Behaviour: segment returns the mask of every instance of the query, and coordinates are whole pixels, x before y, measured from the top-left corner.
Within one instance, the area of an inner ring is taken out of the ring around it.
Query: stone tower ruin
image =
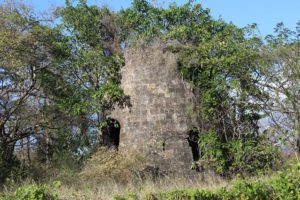
[[[177,55],[168,50],[168,44],[160,42],[151,46],[143,47],[140,46],[127,50],[125,54],[126,65],[122,69],[122,87],[126,95],[129,95],[132,106],[124,109],[118,109],[112,112],[111,118],[117,121],[120,126],[120,137],[118,141],[118,150],[123,151],[130,149],[135,149],[144,155],[148,166],[154,167],[162,172],[171,173],[185,173],[191,170],[192,162],[199,158],[199,154],[197,144],[193,141],[189,141],[189,132],[194,127],[195,120],[191,118],[187,111],[189,107],[193,106],[192,102],[193,94],[188,83],[184,82],[178,73],[177,66]]]

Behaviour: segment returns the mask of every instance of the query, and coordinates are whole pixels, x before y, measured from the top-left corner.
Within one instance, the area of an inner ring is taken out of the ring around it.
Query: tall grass
[[[115,199],[112,197],[119,195],[126,195],[131,193],[136,195],[139,199],[143,199],[147,194],[153,194],[172,190],[185,189],[198,189],[200,188],[209,190],[213,190],[220,187],[227,185],[227,181],[219,177],[212,174],[206,174],[201,176],[189,177],[183,177],[161,178],[157,180],[149,179],[137,181],[137,179],[133,180],[129,180],[125,183],[120,182],[111,180],[104,180],[101,182],[91,179],[90,181],[81,179],[79,179],[75,182],[62,185],[58,190],[54,192],[58,192],[60,199],[93,199],[106,200]]]
[[[111,150],[99,149],[87,162],[84,168],[78,176],[70,177],[63,181],[62,186],[55,192],[58,192],[61,199],[98,199],[109,200],[118,195],[124,195],[130,193],[134,193],[140,199],[147,194],[179,189],[186,188],[200,188],[213,189],[227,184],[227,181],[212,173],[200,174],[192,177],[178,176],[165,176],[157,178],[154,178],[152,172],[148,170],[145,164],[145,159],[137,151],[118,152]]]

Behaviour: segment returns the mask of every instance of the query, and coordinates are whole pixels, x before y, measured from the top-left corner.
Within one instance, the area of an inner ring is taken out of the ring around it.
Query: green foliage
[[[40,121],[37,116],[39,113],[33,105],[33,102],[40,97],[36,90],[37,86],[37,78],[36,74],[39,69],[47,67],[51,59],[56,48],[51,44],[53,40],[54,30],[47,26],[40,24],[34,16],[29,8],[21,4],[6,3],[0,4],[0,54],[1,82],[6,83],[1,85],[1,89],[0,102],[1,106],[0,125],[0,166],[1,170],[0,178],[2,183],[4,178],[10,174],[16,166],[17,160],[14,155],[14,148],[17,141],[33,135],[35,128]]]
[[[257,108],[248,101],[252,98],[256,100],[258,91],[255,85],[255,77],[256,63],[259,58],[258,49],[260,42],[257,38],[246,39],[243,30],[238,28],[231,24],[227,24],[221,21],[211,22],[216,30],[207,30],[206,38],[195,46],[179,49],[181,56],[179,60],[179,70],[183,77],[190,81],[199,95],[199,103],[201,103],[201,110],[205,118],[216,122],[216,124],[221,123],[216,119],[223,120],[231,120],[233,122],[227,122],[234,126],[234,123],[239,123],[242,127],[246,121],[246,111],[250,112],[247,115],[257,112]],[[233,118],[235,113],[238,117]]]
[[[214,22],[209,14],[209,10],[204,10],[200,4],[196,4],[191,1],[181,6],[176,5],[175,3],[170,5],[168,9],[158,8],[145,0],[134,0],[131,8],[119,11],[118,24],[120,25],[122,42],[129,45],[133,42],[139,39],[150,40],[158,37],[162,39],[176,39],[183,43],[190,43],[194,44],[205,39],[207,33],[207,28]]]
[[[51,132],[48,128],[48,137],[51,137],[51,147],[47,147],[47,156],[45,153],[45,148],[39,148],[39,156],[40,160],[49,162],[61,168],[68,168],[74,166],[78,166],[97,144],[97,136],[101,122],[105,120],[106,116],[117,106],[125,106],[129,104],[129,99],[124,93],[120,86],[120,68],[124,65],[124,61],[123,57],[118,50],[118,41],[115,42],[117,31],[114,26],[114,14],[108,8],[101,8],[94,6],[88,6],[86,1],[67,1],[65,7],[57,10],[56,15],[62,20],[52,29],[57,32],[56,36],[53,40],[53,44],[59,49],[55,52],[61,55],[53,60],[50,67],[41,70],[38,76],[41,89],[47,98],[47,103],[41,109],[44,115],[46,127],[51,127]],[[38,144],[42,147],[46,146],[46,140],[40,140]]]
[[[258,131],[258,121],[260,117],[261,108],[260,105],[263,92],[256,84],[259,77],[257,73],[257,64],[261,58],[259,53],[262,43],[260,39],[250,34],[251,32],[255,30],[255,26],[248,28],[240,29],[232,24],[228,24],[221,20],[208,20],[201,28],[202,31],[196,28],[188,31],[202,36],[202,38],[194,41],[194,45],[182,46],[172,50],[179,53],[178,68],[181,75],[192,84],[195,93],[198,98],[194,100],[195,106],[192,115],[198,115],[199,123],[198,130],[203,137],[199,140],[201,148],[201,159],[207,160],[207,165],[216,170],[217,173],[224,174],[225,170],[229,174],[243,171],[253,173],[255,167],[259,170],[267,166],[274,166],[268,163],[272,158],[260,165],[254,163],[259,162],[255,157],[255,153],[264,152],[259,148],[265,146]],[[271,155],[277,151],[270,149],[266,154]],[[248,152],[251,147],[255,149],[252,153]],[[244,155],[250,154],[247,160]]]
[[[199,147],[201,150],[201,158],[205,160],[206,162],[204,166],[206,168],[213,167],[216,171],[216,172],[221,174],[225,172],[226,164],[225,156],[222,154],[224,154],[224,150],[221,142],[214,131],[210,131],[200,137],[199,140]]]
[[[169,200],[176,199],[180,200],[189,199],[193,200],[197,199],[206,200],[213,199],[217,199],[217,195],[216,195],[211,192],[203,190],[179,190],[168,193],[163,193],[156,196],[158,198],[150,198],[146,200],[150,200],[154,199],[163,200]]]
[[[62,82],[67,87],[60,87],[63,93],[58,93],[57,90],[53,90],[53,96],[64,110],[68,107],[70,112],[79,115],[83,113],[101,113],[102,117],[107,115],[116,105],[125,106],[129,99],[125,95],[120,87],[120,69],[124,64],[124,60],[118,49],[120,45],[117,40],[118,32],[114,24],[115,14],[106,8],[99,8],[95,6],[88,6],[86,1],[79,1],[77,4],[67,0],[65,8],[59,10],[57,14],[62,18],[62,22],[59,26],[62,33],[64,33],[66,40],[63,44],[67,46],[65,54],[70,55],[64,61],[64,66],[54,69],[58,70],[55,75],[58,73],[63,75]],[[52,84],[58,84],[56,81]]]
[[[218,189],[213,190],[191,189],[187,189],[177,190],[169,192],[163,192],[155,194],[150,194],[146,195],[143,199],[150,200],[171,200],[175,199],[180,200],[197,200],[195,199],[204,200],[210,200],[212,199],[217,200],[240,199],[250,200],[255,199],[265,200],[272,199],[279,199],[296,200],[300,198],[300,190],[299,183],[300,179],[299,172],[299,164],[298,164],[287,167],[289,168],[283,172],[278,172],[274,174],[271,178],[260,179],[256,180],[238,179],[233,181],[229,186]],[[130,199],[129,196],[125,196],[121,197],[115,197],[116,200],[125,200]]]
[[[290,199],[288,200],[295,199],[299,199],[299,190],[300,192],[299,183],[299,164],[294,165],[283,172],[279,172],[270,179],[262,180],[251,181],[243,180],[235,181],[232,187],[227,189],[223,189],[218,193],[223,193],[225,199]]]
[[[35,184],[31,184],[33,185],[29,185],[18,188],[13,194],[9,194],[5,195],[0,199],[4,200],[54,200],[59,198],[57,196],[50,193],[46,186],[39,186]]]
[[[220,140],[217,135],[214,131],[210,130],[210,131],[200,136],[199,141],[199,147],[201,150],[201,158],[204,162],[203,168],[213,168],[217,173],[225,175],[236,174],[256,174],[262,172],[266,172],[269,170],[278,166],[280,160],[278,150],[270,143],[265,139],[261,137],[259,138],[254,138],[234,140],[229,141],[225,143]]]
[[[129,193],[124,196],[118,196],[120,195],[114,196],[114,200],[138,200],[138,199],[137,195],[136,195],[132,193]]]

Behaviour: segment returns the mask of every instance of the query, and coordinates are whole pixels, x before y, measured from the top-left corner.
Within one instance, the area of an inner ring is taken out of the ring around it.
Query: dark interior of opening
[[[189,144],[189,145],[191,148],[192,153],[193,157],[194,162],[195,161],[198,161],[200,159],[200,155],[198,143],[199,137],[199,131],[198,133],[197,129],[194,128],[192,129],[188,132],[188,139],[187,137]]]
[[[108,119],[107,119],[104,127],[102,128],[103,144],[109,148],[113,148],[118,149],[120,140],[120,124],[117,120],[110,118]]]

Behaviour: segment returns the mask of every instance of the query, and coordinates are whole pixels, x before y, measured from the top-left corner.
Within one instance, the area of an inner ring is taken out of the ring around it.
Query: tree
[[[123,61],[117,41],[117,31],[110,20],[114,20],[114,15],[107,9],[89,8],[83,0],[75,7],[67,2],[67,7],[57,12],[63,21],[57,25],[52,24],[53,20],[39,19],[29,8],[22,4],[1,4],[0,46],[1,88],[0,98],[1,102],[0,128],[1,162],[1,179],[5,178],[12,167],[14,159],[14,152],[19,143],[23,145],[23,138],[30,139],[26,144],[37,146],[38,162],[54,162],[56,154],[69,152],[71,156],[82,155],[84,148],[96,143],[96,139],[90,140],[91,134],[100,127],[100,123],[116,105],[123,106],[128,103],[128,99],[119,86],[120,82],[120,76],[119,71]],[[89,27],[81,25],[90,22],[93,26],[92,32]],[[78,139],[78,132],[82,135]]]
[[[43,134],[44,132],[40,109],[42,105],[41,99],[45,98],[41,89],[40,76],[44,69],[50,68],[53,63],[54,58],[60,58],[60,49],[54,41],[59,41],[59,38],[54,39],[58,34],[54,29],[42,24],[43,20],[37,19],[29,8],[21,4],[12,4],[8,3],[0,5],[0,58],[0,78],[1,82],[0,91],[0,104],[1,108],[0,121],[0,148],[1,172],[0,179],[5,178],[8,174],[14,161],[14,151],[17,143],[24,138],[29,138],[36,134]]]
[[[270,35],[266,37],[267,44],[263,50],[263,55],[264,59],[260,66],[260,72],[263,79],[259,82],[260,84],[261,90],[265,90],[268,94],[268,98],[263,106],[265,111],[268,116],[270,123],[270,130],[275,134],[274,137],[282,147],[287,142],[290,144],[294,151],[299,152],[300,148],[299,144],[300,134],[300,109],[299,111],[300,103],[300,84],[299,86],[300,78],[300,21],[294,31],[285,28],[283,23],[279,23],[275,29],[275,35]]]
[[[62,33],[69,39],[63,44],[68,45],[67,52],[68,56],[62,65],[55,69],[59,74],[63,74],[62,78],[68,82],[73,91],[73,95],[67,95],[66,98],[58,98],[58,102],[65,108],[69,108],[70,113],[80,116],[81,129],[82,135],[87,135],[90,129],[97,129],[100,134],[100,125],[106,118],[116,105],[123,107],[129,104],[129,100],[120,87],[120,69],[124,64],[124,60],[121,53],[121,45],[119,41],[118,29],[115,24],[115,14],[106,8],[99,8],[95,6],[88,6],[86,1],[81,1],[74,5],[71,1],[66,1],[66,7],[56,12],[62,18],[62,24],[59,25]]]

